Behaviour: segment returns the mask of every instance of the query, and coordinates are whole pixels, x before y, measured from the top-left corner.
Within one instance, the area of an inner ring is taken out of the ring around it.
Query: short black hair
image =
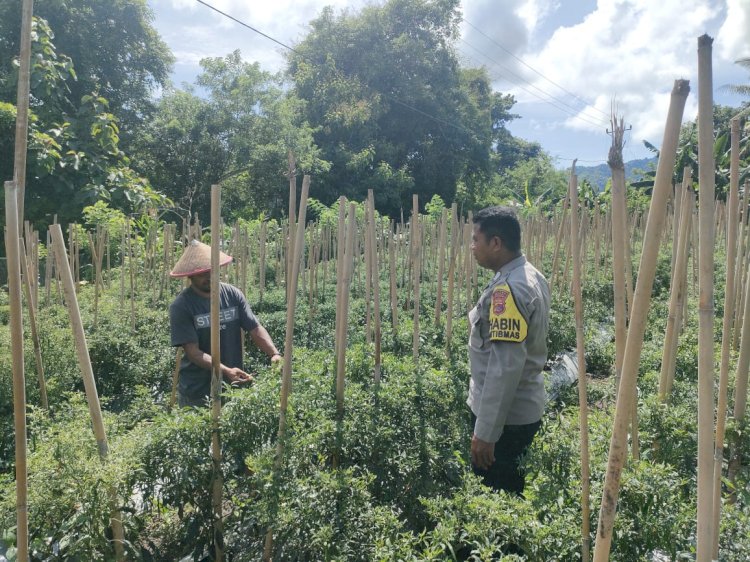
[[[478,228],[488,239],[496,236],[500,238],[505,246],[511,251],[516,252],[520,251],[521,243],[521,231],[520,224],[514,210],[510,207],[496,206],[492,206],[478,211],[473,217],[473,222]]]

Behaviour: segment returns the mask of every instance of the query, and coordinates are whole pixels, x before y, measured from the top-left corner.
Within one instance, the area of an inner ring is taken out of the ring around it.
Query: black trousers
[[[472,469],[475,475],[481,477],[484,484],[496,490],[502,490],[519,495],[523,494],[525,483],[525,473],[520,466],[520,460],[527,450],[541,426],[541,420],[530,424],[520,425],[506,425],[500,438],[495,445],[494,451],[495,461],[491,467],[487,470],[480,469],[472,463]],[[472,412],[471,417],[471,431],[473,432],[477,417]]]

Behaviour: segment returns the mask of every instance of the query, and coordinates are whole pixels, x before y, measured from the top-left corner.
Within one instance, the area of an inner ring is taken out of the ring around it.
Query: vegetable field
[[[401,224],[378,216],[369,203],[342,203],[329,208],[314,201],[307,207],[292,328],[291,383],[282,449],[278,448],[281,373],[249,346],[245,364],[258,375],[252,388],[225,389],[219,429],[222,444],[221,549],[227,560],[260,560],[270,531],[272,560],[518,560],[508,547],[516,544],[528,560],[575,560],[581,557],[582,510],[578,386],[552,386],[543,428],[526,460],[528,484],[524,499],[497,494],[479,484],[467,464],[470,430],[467,406],[466,313],[489,277],[471,259],[469,218],[435,200]],[[204,560],[216,556],[216,515],[212,501],[211,417],[209,409],[171,409],[175,352],[170,346],[166,307],[182,285],[166,275],[188,236],[211,237],[196,223],[179,235],[174,226],[152,216],[133,220],[101,205],[90,211],[94,227],[69,226],[65,254],[53,259],[54,244],[41,244],[31,231],[26,236],[28,296],[35,305],[36,330],[25,329],[28,414],[28,500],[30,557],[34,560],[114,560],[111,513],[121,514],[124,556],[136,560]],[[694,196],[688,186],[671,196],[656,262],[637,381],[637,405],[621,480],[611,550],[611,560],[692,559],[696,549],[696,508],[698,301]],[[567,203],[552,215],[531,214],[522,220],[525,253],[552,281],[553,304],[549,343],[550,360],[576,348],[571,232],[579,242],[586,374],[590,485],[589,528],[595,530],[616,406],[612,214],[582,205],[573,216]],[[219,228],[222,248],[235,257],[224,278],[246,291],[257,315],[277,342],[285,341],[292,266],[289,221],[244,221]],[[722,487],[723,503],[719,544],[723,560],[745,560],[750,554],[747,472],[740,461],[727,479],[729,448],[738,455],[748,444],[742,420],[729,415]],[[6,557],[13,558],[16,525],[10,361],[3,357],[0,522]],[[64,300],[61,264],[70,266],[109,447],[104,459],[98,450],[76,353],[76,338]],[[635,287],[647,222],[644,208],[626,213],[629,249],[627,287]],[[720,234],[715,247],[716,309],[713,323],[716,352],[722,337],[726,241]],[[747,301],[747,212],[739,217],[736,311]],[[738,381],[737,352],[742,349],[742,314],[737,312],[731,337],[729,389]],[[731,213],[720,203],[712,219],[722,235]],[[665,362],[665,335],[677,311],[673,349]],[[672,370],[668,394],[659,391],[666,363]],[[44,380],[48,407],[43,406],[38,380]],[[675,281],[685,296],[673,306]]]

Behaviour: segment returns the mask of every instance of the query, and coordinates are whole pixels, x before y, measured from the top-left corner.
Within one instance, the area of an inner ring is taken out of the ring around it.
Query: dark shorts
[[[496,490],[504,490],[518,495],[522,495],[525,483],[525,473],[520,466],[520,462],[541,426],[541,420],[530,424],[522,425],[506,425],[500,438],[496,443],[494,449],[495,463],[487,470],[483,470],[472,464],[472,470],[477,476],[481,477],[484,484]],[[471,417],[471,431],[473,431],[476,421],[476,417],[472,412]]]

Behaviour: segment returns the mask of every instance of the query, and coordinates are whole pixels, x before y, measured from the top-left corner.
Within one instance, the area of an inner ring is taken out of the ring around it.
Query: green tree
[[[66,83],[69,99],[78,100],[94,91],[109,101],[110,111],[118,117],[125,135],[129,137],[141,119],[151,110],[153,92],[167,84],[169,74],[174,58],[169,49],[152,26],[153,13],[145,0],[35,0],[34,5],[35,15],[46,20],[54,31],[57,51],[75,61],[76,79]],[[16,103],[16,70],[12,62],[19,52],[20,1],[0,2],[0,101]]]
[[[119,129],[117,120],[109,110],[108,101],[95,93],[83,95],[76,103],[70,96],[70,84],[75,81],[76,73],[71,59],[57,53],[53,35],[46,21],[34,17],[33,26],[30,111],[29,118],[29,152],[27,164],[25,219],[31,220],[35,227],[44,229],[56,216],[61,223],[79,220],[82,208],[100,199],[108,201],[113,207],[133,213],[143,207],[165,203],[164,199],[150,187],[149,183],[128,167],[129,160],[119,146]],[[3,177],[12,178],[12,159],[6,156],[13,154],[16,107],[3,102],[0,106],[0,151]]]
[[[330,173],[321,178],[317,193],[322,202],[331,203],[340,193],[361,201],[369,188],[375,189],[378,209],[392,216],[411,204],[411,193],[417,193],[423,206],[435,193],[448,203],[453,202],[459,183],[472,198],[480,186],[488,182],[492,172],[490,154],[493,141],[492,123],[503,122],[493,111],[505,108],[494,95],[486,71],[477,69],[461,70],[453,45],[458,33],[460,17],[458,0],[390,0],[381,6],[367,6],[358,14],[344,12],[337,16],[327,7],[311,24],[309,33],[289,56],[288,72],[293,78],[297,95],[306,101],[305,115],[315,130],[315,141],[322,149],[324,158],[332,163]]]
[[[145,125],[143,133],[137,141],[138,169],[146,175],[182,209],[183,215],[196,212],[202,217],[208,217],[210,210],[210,185],[221,182],[223,186],[223,209],[226,217],[249,216],[262,211],[273,216],[281,216],[288,197],[287,169],[287,154],[290,149],[295,155],[298,173],[316,173],[327,170],[327,163],[320,159],[312,137],[312,131],[301,118],[304,104],[292,95],[285,94],[280,76],[262,71],[257,63],[253,64],[243,61],[238,50],[228,56],[201,60],[202,71],[196,82],[207,94],[200,98],[191,91],[169,91],[160,101],[154,118]]]
[[[494,204],[504,204],[525,205],[526,192],[528,188],[529,200],[534,208],[547,209],[553,206],[567,194],[568,172],[555,169],[551,159],[547,154],[541,153],[536,157],[520,160],[512,167],[496,175],[484,198],[476,203],[475,207],[481,207]]]

